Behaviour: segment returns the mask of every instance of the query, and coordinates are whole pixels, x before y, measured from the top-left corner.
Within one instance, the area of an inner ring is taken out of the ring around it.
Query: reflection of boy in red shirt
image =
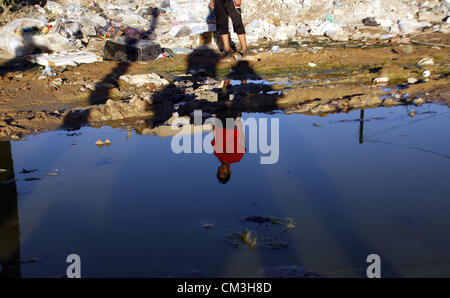
[[[214,138],[211,143],[214,148],[214,155],[218,158],[221,164],[218,168],[217,177],[220,183],[226,184],[229,180],[232,172],[230,168],[230,164],[238,162],[241,160],[246,150],[245,147],[245,140],[242,128],[242,122],[240,118],[237,118],[235,122],[235,129],[223,128],[214,126],[214,132],[213,130]]]

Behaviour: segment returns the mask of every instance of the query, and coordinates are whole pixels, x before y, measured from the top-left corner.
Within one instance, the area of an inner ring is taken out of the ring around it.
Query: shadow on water
[[[21,277],[20,258],[20,232],[18,214],[18,206],[17,193],[12,155],[11,146],[10,142],[0,142],[0,221],[0,277]]]

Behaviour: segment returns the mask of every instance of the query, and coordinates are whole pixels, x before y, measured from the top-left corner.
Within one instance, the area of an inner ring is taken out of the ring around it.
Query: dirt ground
[[[380,77],[389,77],[390,85],[406,83],[409,77],[424,80],[423,71],[428,70],[432,73],[428,81],[410,85],[407,92],[410,97],[423,97],[433,101],[450,102],[450,87],[448,75],[450,72],[449,35],[436,33],[416,36],[411,44],[392,43],[388,41],[370,42],[332,43],[328,41],[315,40],[304,44],[292,43],[284,45],[282,53],[271,53],[269,45],[258,47],[248,59],[252,71],[263,78],[275,78],[280,77],[298,81],[304,81],[304,84],[286,92],[285,96],[278,102],[288,107],[319,97],[323,100],[341,99],[356,94],[374,94],[373,79]],[[29,134],[60,128],[68,111],[74,108],[103,104],[109,99],[116,100],[130,98],[129,90],[124,92],[127,88],[119,78],[123,74],[157,73],[170,80],[176,75],[185,73],[194,68],[198,70],[206,69],[210,75],[220,79],[226,76],[237,62],[231,58],[222,59],[215,54],[208,56],[182,55],[169,59],[161,59],[154,61],[126,62],[110,61],[55,68],[57,75],[42,77],[42,67],[21,59],[0,59],[0,139],[18,139]],[[434,59],[434,65],[418,66],[418,61],[426,56]],[[102,49],[103,41],[92,41],[89,46],[98,50]],[[158,91],[154,85],[144,86],[149,93]]]

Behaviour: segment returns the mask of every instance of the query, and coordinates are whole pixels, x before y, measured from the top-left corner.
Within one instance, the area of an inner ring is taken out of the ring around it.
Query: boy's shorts
[[[237,35],[245,34],[245,29],[242,20],[241,13],[241,9],[235,7],[233,0],[215,0],[214,11],[216,18],[217,31],[219,35],[227,34],[229,33],[228,20],[229,16],[232,20],[234,31]]]

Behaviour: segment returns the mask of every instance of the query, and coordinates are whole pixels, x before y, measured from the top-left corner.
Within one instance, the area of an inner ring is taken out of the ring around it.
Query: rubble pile
[[[93,38],[113,39],[122,35],[138,39],[143,39],[157,43],[163,48],[171,48],[176,52],[183,52],[183,48],[196,47],[198,35],[205,32],[216,31],[214,12],[209,7],[209,0],[120,0],[76,1],[60,0],[56,1],[47,1],[44,7],[37,6],[33,7],[33,16],[39,15],[39,17],[18,19],[0,28],[0,48],[13,56],[21,56],[33,53],[36,49],[53,52],[57,51],[83,48]],[[388,0],[342,0],[338,1],[328,0],[243,0],[242,4],[243,16],[249,42],[256,43],[263,41],[276,42],[292,40],[300,40],[314,36],[325,36],[335,41],[359,40],[371,38],[384,39],[415,33],[426,28],[447,33],[450,27],[449,22],[450,0],[400,0],[395,2]]]

